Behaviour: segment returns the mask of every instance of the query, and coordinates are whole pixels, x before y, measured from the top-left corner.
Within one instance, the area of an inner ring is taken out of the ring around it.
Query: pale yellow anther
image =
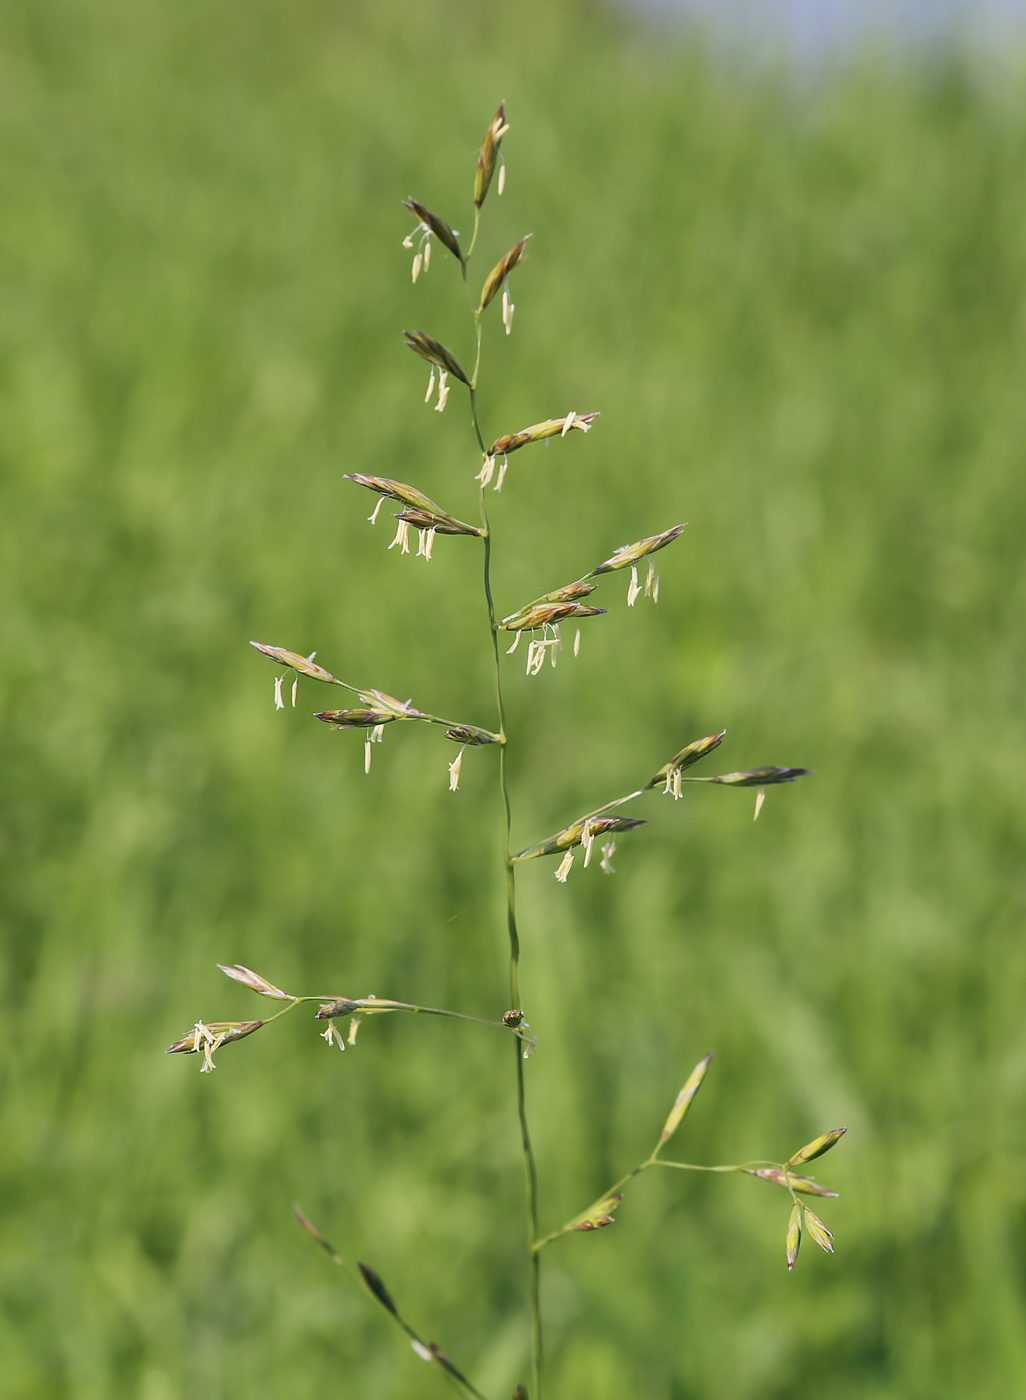
[[[397,523],[397,531],[395,537],[388,547],[389,551],[399,544],[402,554],[409,554],[409,544],[408,540],[409,532],[409,523],[400,519]]]
[[[631,566],[631,577],[628,588],[627,599],[627,605],[632,608],[642,592],[642,587],[639,581],[636,566]]]
[[[459,752],[453,762],[448,765],[449,773],[449,785],[450,791],[457,791],[459,786],[459,781],[465,747],[465,745]]]

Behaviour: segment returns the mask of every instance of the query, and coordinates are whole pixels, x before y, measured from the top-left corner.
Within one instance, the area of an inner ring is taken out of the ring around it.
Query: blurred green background
[[[580,654],[528,682],[521,654],[507,663],[517,846],[644,779],[685,742],[726,726],[727,742],[705,772],[779,762],[818,770],[798,786],[773,790],[754,827],[751,793],[694,787],[680,803],[648,799],[649,827],[621,841],[613,880],[577,864],[565,888],[537,861],[521,877],[524,1001],[541,1046],[527,1071],[549,1229],[646,1153],[688,1069],[711,1046],[718,1057],[679,1143],[691,1161],[783,1157],[826,1127],[851,1130],[818,1174],[842,1193],[822,1210],[838,1239],[833,1259],[807,1245],[792,1277],[783,1266],[787,1197],[769,1183],[648,1173],[625,1200],[615,1229],[562,1241],[545,1256],[552,1398],[1003,1397],[1026,1392],[1026,982],[1022,715],[1026,394],[1026,83],[950,56],[853,65],[827,84],[720,66],[695,47],[586,4],[272,0],[7,0],[0,47],[0,354],[3,990],[0,1394],[12,1400],[296,1400],[329,1394],[407,1400],[445,1392],[393,1327],[294,1226],[296,1199],[348,1256],[373,1263],[411,1317],[499,1400],[526,1374],[521,1175],[507,1040],[485,1029],[405,1018],[365,1025],[354,1052],[327,1052],[304,1011],[220,1055],[216,1075],[161,1052],[196,1019],[253,1017],[268,1006],[214,969],[237,959],[292,990],[401,997],[494,1017],[507,1008],[494,752],[467,752],[460,793],[449,794],[442,732],[393,726],[365,778],[360,740],[309,720],[338,694],[303,682],[298,711],[272,709],[272,666],[247,648],[250,637],[311,652],[339,675],[481,724],[494,722],[476,543],[439,538],[432,563],[386,552],[391,530],[344,471],[397,475],[473,519],[477,458],[458,384],[444,417],[422,407],[425,374],[398,334],[419,326],[470,352],[457,270],[442,250],[414,289],[400,198],[412,193],[465,229],[476,147],[500,97],[509,103],[508,189],[487,203],[480,273],[523,232],[534,232],[511,338],[489,312],[481,397],[487,436],[572,409],[603,412],[594,432],[516,455],[493,513],[500,611],[580,574],[617,546],[685,518],[685,537],[660,557],[661,602],[625,609],[622,575],[604,584]]]

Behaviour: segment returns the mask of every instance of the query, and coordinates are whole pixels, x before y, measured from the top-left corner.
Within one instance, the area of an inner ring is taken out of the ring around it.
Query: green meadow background
[[[460,793],[449,793],[442,731],[392,726],[364,777],[361,740],[310,720],[338,694],[304,681],[298,711],[272,709],[273,669],[248,639],[313,651],[336,674],[482,725],[494,723],[477,543],[439,537],[431,564],[385,551],[392,532],[345,471],[398,476],[473,519],[477,457],[459,384],[443,417],[423,407],[424,367],[402,348],[401,328],[423,328],[470,354],[457,266],[437,247],[429,275],[411,286],[401,197],[413,194],[466,230],[476,148],[499,99],[508,101],[507,191],[489,199],[476,280],[517,237],[533,231],[510,339],[488,312],[480,403],[489,438],[549,415],[602,410],[593,433],[518,453],[493,508],[497,605],[504,614],[642,536],[687,519],[684,538],[660,556],[661,601],[626,610],[622,574],[603,584],[580,654],[528,681],[521,653],[506,662],[516,846],[645,779],[686,741],[727,728],[708,773],[774,762],[817,770],[797,786],[773,789],[755,826],[751,792],[701,787],[646,802],[647,827],[621,840],[615,879],[577,864],[564,888],[542,860],[521,873],[524,1002],[540,1048],[526,1069],[547,1228],[554,1228],[647,1152],[687,1071],[712,1046],[717,1057],[678,1143],[698,1163],[784,1156],[830,1126],[850,1129],[818,1174],[842,1194],[822,1208],[839,1247],[784,1268],[785,1193],[766,1182],[649,1173],[630,1190],[613,1229],[560,1241],[544,1258],[552,1400],[893,1400],[1026,1394],[1026,1002],[1022,539],[1026,517],[1026,87],[1020,69],[945,58],[853,62],[828,80],[721,64],[698,46],[576,0],[502,7],[463,0],[8,0],[0,20],[0,696],[3,1053],[0,1059],[0,1393],[8,1400],[424,1400],[445,1390],[378,1309],[294,1225],[295,1199],[348,1257],[373,1263],[419,1330],[439,1341],[495,1400],[526,1376],[522,1184],[508,1039],[481,1027],[398,1017],[364,1025],[354,1051],[328,1053],[305,1010],[219,1055],[216,1074],[162,1051],[197,1019],[248,1018],[269,1007],[214,967],[239,960],[294,991],[401,997],[495,1018],[507,1008],[495,752],[467,752]]]

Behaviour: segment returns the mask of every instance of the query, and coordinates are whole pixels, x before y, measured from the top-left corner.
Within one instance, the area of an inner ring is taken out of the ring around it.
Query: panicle
[[[798,778],[809,774],[812,770],[773,766],[715,776],[708,780],[716,784],[744,787],[757,787],[794,781]]]
[[[813,1239],[824,1252],[834,1253],[833,1235],[820,1218],[809,1206],[803,1204],[804,1223]]]
[[[579,1216],[570,1224],[569,1229],[575,1231],[590,1231],[599,1229],[615,1223],[613,1212],[622,1199],[622,1192],[607,1197],[597,1202]]]
[[[382,1279],[370,1266],[358,1261],[358,1268],[368,1289],[374,1296],[394,1317],[398,1318],[399,1314],[396,1306]]]
[[[396,514],[395,518],[421,530],[429,530],[439,534],[453,535],[481,536],[482,532],[480,528],[464,523],[437,509],[429,511],[415,508],[409,508]]]
[[[433,529],[440,533],[480,536],[482,532],[480,528],[467,524],[456,519],[418,489],[399,481],[361,473],[348,473],[344,477],[377,493],[382,497],[390,497],[407,508],[395,518],[423,529]]]
[[[457,725],[446,730],[446,737],[453,741],[462,745],[479,746],[500,742],[499,736],[488,731],[472,725]]]
[[[483,203],[491,183],[498,154],[502,139],[509,128],[505,118],[505,105],[503,101],[500,105],[485,134],[477,164],[474,187],[474,203],[479,209]]]
[[[500,624],[505,630],[514,631],[530,630],[551,626],[569,617],[579,618],[605,614],[608,610],[597,608],[571,600],[564,602],[541,602],[529,605],[518,613],[512,614]]]
[[[650,789],[670,780],[674,774],[678,774],[699,761],[721,744],[726,732],[725,730],[702,739],[696,740],[684,748],[657,772],[646,786]],[[666,791],[671,791],[670,785]]]
[[[327,683],[342,684],[330,672],[315,664],[311,658],[305,657],[288,649],[266,645],[252,640],[250,645],[269,658],[304,675]]]
[[[570,430],[589,431],[594,420],[600,415],[596,412],[581,415],[572,412],[561,418],[546,420],[528,427],[515,433],[498,438],[486,455],[491,458],[508,454],[530,443],[558,436],[565,437]]]
[[[417,201],[411,198],[402,202],[425,228],[435,235],[439,240],[462,264],[464,260],[456,234],[447,222],[434,214]]]
[[[793,1270],[799,1252],[802,1230],[802,1211],[800,1205],[795,1202],[790,1215],[785,1239],[787,1266],[789,1271]]]
[[[643,539],[614,551],[613,555],[592,571],[595,575],[636,565],[639,560],[667,546],[681,535],[688,522],[682,522],[654,536]]]
[[[337,730],[358,728],[371,729],[399,719],[401,716],[385,711],[354,708],[354,709],[331,710],[316,713],[315,717]]]
[[[486,279],[482,289],[478,314],[482,313],[491,302],[508,277],[524,257],[525,249],[531,235],[527,235],[505,254],[493,268]]]
[[[704,1079],[713,1055],[711,1050],[696,1066],[678,1095],[667,1119],[661,1134],[660,1143],[665,1143],[673,1136],[687,1112]]]
[[[229,977],[247,986],[260,994],[274,998],[286,1000],[292,1000],[291,995],[285,992],[255,972],[250,969],[238,964],[230,966],[218,964],[219,969]]]
[[[643,819],[610,814],[580,820],[544,841],[523,851],[513,858],[515,862],[564,852],[584,843],[586,827],[592,837],[614,832],[630,830],[647,823]]]
[[[813,1178],[797,1175],[779,1168],[752,1168],[752,1175],[770,1181],[795,1192],[821,1197],[837,1198],[838,1193],[827,1188],[816,1182]]]
[[[445,346],[440,342],[419,331],[403,331],[408,348],[430,363],[449,373],[469,387],[469,380],[457,357]]]
[[[255,1032],[266,1023],[262,1020],[243,1022],[217,1022],[205,1023],[198,1021],[189,1033],[172,1044],[165,1053],[170,1054],[189,1054],[202,1052],[204,1059],[200,1072],[208,1072],[216,1068],[213,1058],[214,1053],[223,1045],[233,1043]]]
[[[842,1127],[828,1132],[813,1140],[788,1159],[786,1167],[798,1166],[815,1159],[833,1148],[848,1129]]]

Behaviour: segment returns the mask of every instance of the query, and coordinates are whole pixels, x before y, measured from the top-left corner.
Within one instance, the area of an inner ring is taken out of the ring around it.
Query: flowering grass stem
[[[509,980],[511,1009],[522,1011],[519,978],[520,942],[516,916],[516,891],[514,862],[510,852],[511,808],[507,771],[507,747],[498,632],[491,582],[491,557],[492,535],[485,502],[485,482],[479,488],[479,502],[484,546],[483,583],[492,647],[495,700],[499,724],[499,780],[503,819],[503,860],[506,884],[507,928],[509,947]],[[541,1400],[543,1373],[543,1331],[540,1301],[540,1262],[536,1245],[538,1234],[538,1193],[537,1170],[527,1115],[524,1076],[524,1054],[518,1040],[515,1045],[517,1104],[524,1162],[532,1352],[532,1394],[535,1400]],[[486,452],[477,405],[477,383],[480,370],[482,341],[480,311],[471,305],[477,344],[476,360],[470,387],[470,403],[474,431],[482,453]],[[476,241],[479,211],[475,208],[475,229],[471,252]]]
[[[300,676],[341,687],[358,697],[362,707],[320,712],[316,717],[334,728],[364,730],[367,772],[373,745],[392,722],[415,720],[444,727],[460,751],[448,766],[450,791],[457,791],[465,750],[497,743],[508,944],[510,1009],[497,1022],[455,1011],[376,997],[294,996],[242,964],[220,965],[225,974],[260,995],[286,1003],[264,1021],[196,1023],[167,1053],[203,1055],[202,1071],[215,1069],[214,1055],[222,1046],[237,1043],[307,1002],[319,1002],[314,1019],[327,1023],[321,1037],[343,1051],[356,1043],[358,1027],[365,1017],[400,1012],[459,1020],[511,1031],[514,1043],[516,1100],[523,1162],[528,1306],[531,1320],[531,1400],[543,1400],[544,1342],[540,1292],[542,1250],[564,1235],[607,1227],[630,1181],[652,1168],[754,1175],[786,1189],[794,1202],[785,1240],[788,1268],[793,1267],[804,1228],[824,1251],[833,1253],[831,1232],[797,1195],[826,1196],[835,1194],[794,1170],[831,1149],[846,1130],[834,1129],[809,1142],[788,1160],[712,1166],[662,1160],[660,1152],[678,1129],[704,1079],[713,1052],[699,1061],[677,1096],[653,1151],[580,1214],[545,1236],[540,1235],[538,1175],[528,1118],[525,1062],[538,1044],[522,1008],[520,981],[521,948],[516,909],[516,865],[539,856],[561,855],[556,880],[565,883],[580,845],[588,868],[598,839],[642,826],[645,822],[612,811],[656,789],[677,799],[685,782],[757,788],[757,816],[767,785],[789,783],[806,774],[805,769],[766,767],[706,777],[683,777],[684,771],[720,746],[725,730],[689,743],[664,765],[648,783],[594,809],[545,840],[512,855],[508,746],[499,635],[529,633],[527,674],[537,675],[547,655],[555,667],[562,620],[597,617],[606,611],[580,601],[596,591],[598,577],[630,569],[629,607],[643,595],[658,601],[658,581],[650,557],[680,537],[684,522],[622,547],[582,577],[497,620],[491,579],[493,536],[484,495],[498,467],[494,490],[502,487],[510,453],[530,444],[589,430],[598,414],[570,412],[496,439],[488,450],[479,415],[478,391],[482,360],[482,316],[501,290],[503,327],[510,334],[514,308],[508,294],[508,277],[521,262],[528,239],[523,238],[490,270],[476,304],[470,290],[467,265],[479,239],[480,215],[507,127],[502,104],[485,135],[475,181],[473,234],[465,254],[451,225],[416,201],[406,201],[419,226],[403,243],[409,249],[420,236],[413,281],[429,268],[432,235],[458,259],[474,328],[475,356],[471,375],[450,348],[422,331],[405,331],[407,346],[431,365],[427,403],[438,381],[437,411],[444,409],[452,379],[468,388],[472,430],[484,460],[478,475],[480,528],[457,519],[411,484],[363,473],[346,474],[355,483],[379,494],[371,524],[386,496],[402,504],[394,547],[409,554],[409,529],[420,530],[420,554],[429,560],[436,535],[480,538],[483,548],[482,582],[491,642],[497,731],[438,717],[376,689],[362,689],[338,679],[309,656],[254,641],[254,648],[294,672],[293,703]],[[361,1282],[406,1334],[417,1357],[438,1367],[461,1396],[485,1399],[434,1342],[425,1342],[403,1317],[381,1278],[365,1263],[354,1272],[297,1207],[297,1218],[331,1258]],[[601,870],[611,875],[615,842],[602,843]],[[275,680],[275,707],[284,709],[281,676]],[[648,558],[648,579],[642,587],[637,565]],[[351,1017],[347,1040],[334,1021]],[[519,1384],[513,1400],[526,1394]]]

